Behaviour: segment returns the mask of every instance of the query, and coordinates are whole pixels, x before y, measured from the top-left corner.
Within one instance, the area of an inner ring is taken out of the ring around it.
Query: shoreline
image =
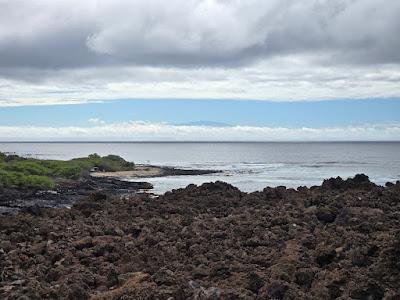
[[[139,181],[143,178],[155,178],[171,176],[195,176],[199,175],[220,173],[223,171],[217,170],[183,169],[151,165],[140,164],[131,171],[101,172],[91,172],[88,177],[75,180],[59,180],[56,189],[52,190],[4,188],[0,190],[0,216],[16,214],[21,211],[34,212],[49,208],[69,208],[77,202],[89,197],[92,193],[97,192],[105,193],[110,197],[114,197],[120,199],[142,194],[146,194],[155,197],[161,197],[176,190],[181,190],[186,188],[186,187],[169,190],[159,194],[154,194],[152,191],[154,187],[153,184],[145,181]],[[291,190],[311,189],[320,187],[317,185],[307,187],[305,186],[292,187],[286,188]],[[274,189],[285,188],[285,186],[267,186],[263,189]],[[346,182],[339,177],[324,180],[321,184],[339,178],[344,182]],[[248,192],[240,191],[243,193],[250,194],[259,192],[261,191]],[[370,182],[378,187],[384,187],[374,183]],[[192,183],[186,186],[197,186]],[[211,184],[214,182],[204,183],[205,184]],[[228,184],[222,181],[216,181]],[[388,181],[387,184],[393,184]]]
[[[369,181],[366,175],[360,174],[351,179],[329,178],[319,186],[298,188],[266,187],[263,191],[246,193],[224,182],[209,183],[173,190],[155,198],[142,193],[121,197],[98,190],[79,200],[71,208],[26,210],[12,216],[0,216],[0,252],[3,271],[0,287],[0,297],[11,298],[112,299],[261,299],[332,299],[336,298],[369,299],[398,299],[400,287],[400,268],[398,261],[400,250],[399,218],[400,214],[400,181],[379,186]]]
[[[14,214],[21,210],[37,211],[43,208],[57,208],[70,207],[76,202],[87,197],[92,193],[96,191],[106,192],[110,196],[121,198],[122,197],[128,197],[140,193],[151,193],[153,186],[150,182],[140,181],[141,178],[175,176],[185,175],[192,176],[207,174],[219,173],[221,171],[215,170],[181,169],[172,167],[162,167],[150,165],[136,165],[135,170],[127,171],[105,172],[91,172],[88,177],[75,180],[58,180],[56,189],[52,190],[46,190],[23,188],[25,189],[8,188],[0,189],[0,215]],[[128,180],[126,179],[132,179],[136,181]]]
[[[90,176],[94,178],[106,178],[122,180],[124,179],[147,178],[160,177],[185,175],[190,176],[211,174],[223,172],[219,170],[212,170],[190,169],[182,169],[174,167],[159,166],[144,164],[136,164],[134,170],[127,171],[105,172],[91,172]]]

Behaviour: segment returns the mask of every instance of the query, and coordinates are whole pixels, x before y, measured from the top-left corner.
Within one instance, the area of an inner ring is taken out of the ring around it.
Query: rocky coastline
[[[70,207],[77,201],[85,198],[95,191],[101,191],[106,193],[110,196],[118,198],[123,197],[129,197],[135,194],[145,191],[150,194],[153,188],[152,184],[141,180],[141,178],[175,176],[185,175],[186,176],[192,176],[216,173],[221,172],[217,170],[182,169],[171,167],[144,165],[140,165],[133,171],[111,172],[103,172],[91,173],[84,177],[77,180],[58,180],[56,189],[52,190],[46,190],[27,188],[0,188],[0,215],[14,214],[20,210],[26,210],[30,211],[53,207],[55,208]]]
[[[112,191],[117,183],[109,179],[78,199],[70,208],[51,208],[35,207],[22,210],[15,215],[0,216],[0,298],[7,299],[275,299],[400,299],[400,182],[377,186],[363,174],[350,179],[332,178],[324,181],[321,186],[288,189],[282,186],[252,193],[245,193],[230,185],[222,182],[211,183],[174,190],[156,198],[139,192],[118,196]]]
[[[135,169],[130,171],[110,172],[92,172],[91,175],[92,178],[111,178],[116,179],[123,180],[127,178],[151,178],[155,177],[176,176],[186,176],[203,175],[223,172],[219,170],[197,169],[183,169],[172,167],[163,166],[145,165],[135,165]]]

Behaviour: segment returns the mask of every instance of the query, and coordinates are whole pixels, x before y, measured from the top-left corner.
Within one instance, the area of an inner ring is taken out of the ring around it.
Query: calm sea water
[[[141,179],[154,184],[156,193],[161,193],[175,188],[184,187],[191,183],[200,184],[206,182],[221,180],[232,184],[244,191],[251,191],[260,190],[267,186],[274,186],[283,185],[291,187],[318,185],[326,178],[340,176],[345,178],[360,173],[366,173],[376,184],[383,184],[388,181],[400,180],[400,142],[355,142],[265,143],[166,143],[152,142],[150,143],[0,143],[0,151],[16,153],[20,155],[54,159],[68,159],[87,155],[93,153],[97,153],[101,155],[116,154],[136,163],[147,163],[164,166],[173,166],[183,168],[212,169],[222,170],[224,173],[202,176],[174,176],[170,177]]]

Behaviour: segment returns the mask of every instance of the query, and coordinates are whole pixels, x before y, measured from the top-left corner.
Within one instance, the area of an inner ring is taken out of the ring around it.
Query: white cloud
[[[250,67],[235,69],[215,69],[211,68],[193,69],[143,67],[105,68],[100,74],[98,69],[88,69],[76,70],[72,73],[61,71],[49,72],[41,78],[31,78],[28,71],[24,76],[28,77],[26,81],[22,81],[10,79],[0,79],[0,106],[36,104],[49,104],[72,103],[100,100],[135,98],[168,98],[201,99],[207,98],[218,99],[251,99],[285,101],[338,99],[355,98],[375,98],[400,97],[400,70],[396,65],[372,66],[365,66],[352,69],[342,66],[333,67],[313,66],[305,56],[301,59],[293,57],[285,57],[264,61]]]
[[[162,123],[136,122],[107,123],[96,118],[92,127],[45,127],[23,126],[0,126],[0,141],[40,141],[47,140],[66,141],[71,140],[78,141],[82,140],[97,141],[211,141],[314,141],[341,140],[345,141],[354,140],[372,140],[376,141],[395,140],[400,140],[400,124],[376,125],[369,125],[353,127],[309,128],[262,127],[246,126],[219,127],[201,126],[179,126]]]
[[[91,118],[87,121],[91,124],[96,125],[104,125],[106,124],[105,121],[102,120],[98,118]]]
[[[275,0],[171,0],[167,3],[162,0],[131,1],[125,0],[84,1],[72,0],[59,0],[15,1],[0,0],[0,106],[14,105],[72,103],[97,100],[123,98],[213,98],[287,100],[312,100],[316,99],[400,97],[400,38],[398,32],[400,25],[400,1],[358,0],[289,0],[285,1]]]
[[[258,58],[278,55],[310,53],[323,54],[326,58],[335,55],[335,60],[366,63],[399,62],[400,55],[397,51],[400,41],[396,36],[398,32],[400,3],[396,1],[360,0],[286,0],[237,0],[233,1],[219,0],[171,0],[166,3],[162,0],[130,1],[126,0],[84,1],[71,0],[7,1],[2,0],[0,4],[0,65],[16,67],[20,66],[60,68],[108,64],[160,65],[165,66],[187,66],[239,65]]]

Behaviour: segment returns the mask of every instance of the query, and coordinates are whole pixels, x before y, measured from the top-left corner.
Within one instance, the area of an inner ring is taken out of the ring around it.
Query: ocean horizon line
[[[400,140],[325,140],[295,141],[286,140],[278,141],[261,141],[257,140],[251,141],[237,141],[233,140],[221,141],[207,140],[197,141],[193,140],[181,141],[156,140],[152,141],[147,140],[139,141],[106,141],[102,140],[84,141],[75,140],[67,141],[59,140],[61,141],[54,141],[42,140],[40,141],[0,141],[0,143],[5,144],[38,144],[42,143],[53,144],[95,144],[99,143],[104,144],[132,144],[149,143],[147,144],[156,143],[166,143],[164,144],[172,143],[170,144],[201,143],[261,143],[259,144],[268,143],[332,143],[400,143]]]

